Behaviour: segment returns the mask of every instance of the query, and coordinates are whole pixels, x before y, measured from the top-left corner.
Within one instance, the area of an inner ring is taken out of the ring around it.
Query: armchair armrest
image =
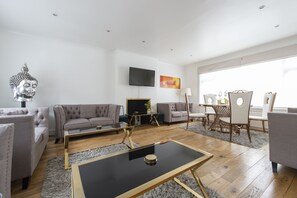
[[[157,112],[159,113],[163,113],[164,115],[164,121],[167,122],[171,122],[172,118],[171,117],[171,113],[170,104],[168,103],[158,103],[157,106]]]
[[[0,116],[0,124],[9,123],[14,123],[14,129],[15,129],[14,133],[13,152],[12,177],[12,181],[18,179],[26,177],[31,174],[33,168],[31,162],[34,142],[35,135],[34,128],[34,119],[33,115],[11,115],[7,116]]]
[[[64,134],[63,127],[66,122],[66,117],[65,112],[62,106],[61,105],[57,105],[53,107],[55,119],[55,132],[56,138],[63,138]]]
[[[269,142],[270,160],[275,163],[279,163],[293,168],[297,168],[297,146],[296,148],[297,142],[297,113],[278,113],[272,112],[268,114],[269,138]]]
[[[108,117],[112,119],[114,122],[114,123],[118,123],[119,122],[119,118],[120,110],[121,106],[119,105],[110,104],[109,106]]]

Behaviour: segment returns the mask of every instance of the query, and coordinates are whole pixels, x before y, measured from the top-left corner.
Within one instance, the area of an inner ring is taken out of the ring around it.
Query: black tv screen
[[[154,87],[155,85],[155,71],[153,70],[149,70],[138,68],[130,67],[129,70],[129,85],[142,86],[149,86]]]

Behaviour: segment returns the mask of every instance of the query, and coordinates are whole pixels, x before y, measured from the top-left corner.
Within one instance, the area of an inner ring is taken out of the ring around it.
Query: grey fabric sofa
[[[276,113],[274,112],[268,113],[269,138],[269,145],[270,161],[272,162],[272,166],[273,172],[277,172],[277,164],[281,164],[289,167],[297,169],[297,138],[297,108],[289,108],[287,113]]]
[[[186,103],[182,102],[170,102],[168,103],[157,103],[157,112],[160,113],[164,114],[164,122],[168,123],[169,124],[174,122],[187,121],[187,118]],[[192,103],[190,103],[190,111],[192,108]]]
[[[55,135],[56,133],[56,143],[60,138],[64,138],[64,130],[77,129],[89,127],[94,127],[98,125],[105,125],[117,123],[119,122],[120,105],[110,104],[75,104],[73,105],[55,105],[53,109],[54,109],[55,120],[56,128]]]
[[[14,124],[0,124],[0,198],[2,194],[2,197],[9,198],[11,197],[11,172],[12,158],[13,142],[14,128]]]
[[[13,145],[12,166],[12,181],[19,179],[23,179],[23,189],[26,189],[28,186],[30,177],[31,177],[40,159],[47,144],[49,136],[49,128],[48,124],[49,118],[49,108],[45,107],[30,109],[22,108],[0,108],[0,124],[9,123],[14,123],[14,141]]]

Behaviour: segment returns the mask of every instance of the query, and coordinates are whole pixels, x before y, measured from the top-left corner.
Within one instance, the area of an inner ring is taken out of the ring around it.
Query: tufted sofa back
[[[30,109],[24,108],[1,108],[0,111],[0,115],[8,116],[19,115],[33,115],[35,127],[48,127],[48,116],[47,118],[48,112],[48,108],[44,107],[40,107],[42,108],[34,108]]]
[[[80,105],[62,105],[63,108],[66,116],[66,120],[75,119],[80,118]]]
[[[108,117],[109,109],[109,105],[97,105],[96,110],[96,117]]]
[[[94,105],[84,104],[82,105],[61,105],[63,108],[64,112],[66,116],[66,120],[82,118],[105,117],[108,117],[109,113],[109,108],[110,108],[109,104],[99,104]]]

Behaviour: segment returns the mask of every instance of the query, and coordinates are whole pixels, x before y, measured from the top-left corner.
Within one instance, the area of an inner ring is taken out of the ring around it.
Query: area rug
[[[64,170],[64,158],[61,156],[49,160],[47,166],[41,196],[43,198],[71,198],[71,170]],[[171,180],[140,196],[142,198],[178,198],[187,198],[194,197],[193,195],[184,189],[175,182]],[[90,150],[74,154],[69,155],[69,160],[70,164],[80,162],[92,158],[101,156],[128,149],[126,145],[121,143]],[[201,193],[196,183],[193,178],[185,174],[182,175],[177,178],[185,183],[193,189],[200,194]],[[213,190],[208,188],[205,188],[210,198],[216,198],[224,198]]]
[[[258,149],[259,148],[263,147],[264,145],[268,144],[269,140],[268,133],[254,131],[250,129],[250,133],[252,142],[250,144],[248,137],[247,131],[245,129],[241,129],[241,130],[240,134],[237,134],[233,133],[232,136],[232,142],[238,144],[249,147]],[[207,130],[208,126],[207,125],[205,129],[202,124],[196,123],[190,123],[189,126],[188,130],[202,135],[208,136],[229,142],[230,137],[230,133],[222,133],[218,131],[213,131]],[[186,124],[185,126],[181,126],[180,128],[186,129]]]

